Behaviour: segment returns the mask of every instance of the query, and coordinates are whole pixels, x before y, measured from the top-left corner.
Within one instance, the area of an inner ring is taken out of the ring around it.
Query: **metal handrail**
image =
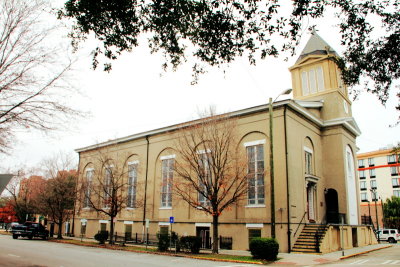
[[[307,211],[306,211],[303,216],[301,220],[298,225],[298,226],[294,234],[295,237],[297,233],[297,231],[298,231],[301,224],[302,224],[303,218],[304,220],[306,213],[307,215]]]

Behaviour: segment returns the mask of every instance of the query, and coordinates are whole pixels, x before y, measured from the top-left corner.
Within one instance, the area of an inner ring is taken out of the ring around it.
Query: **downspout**
[[[291,243],[290,216],[290,202],[289,183],[288,164],[288,156],[287,127],[287,122],[286,115],[287,105],[284,105],[284,129],[285,147],[285,151],[286,173],[287,193],[287,225],[288,229],[287,233],[288,243],[288,251],[290,254],[291,250]]]
[[[145,188],[144,197],[143,214],[143,236],[144,238],[145,230],[146,210],[147,198],[147,190],[148,172],[149,152],[149,137],[150,136],[146,135],[146,139],[147,145],[146,143],[147,148],[146,157],[146,165],[145,182]]]
[[[75,182],[75,195],[73,211],[72,226],[71,232],[72,236],[76,236],[74,234],[75,218],[76,207],[76,203],[77,197],[76,199],[78,183],[80,171],[80,152],[78,152],[79,158],[78,156],[78,161],[77,176],[77,180]]]

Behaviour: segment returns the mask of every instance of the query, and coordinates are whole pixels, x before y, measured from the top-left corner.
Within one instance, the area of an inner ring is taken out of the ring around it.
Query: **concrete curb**
[[[139,253],[150,254],[168,256],[175,257],[190,258],[202,260],[216,261],[221,262],[243,263],[248,264],[262,265],[265,263],[261,262],[244,261],[236,260],[224,259],[220,259],[201,257],[188,255],[176,254],[166,253],[154,251],[131,250],[126,250],[115,247],[101,246],[93,244],[85,244],[69,243],[66,239],[64,243],[63,241],[65,240],[60,240],[52,239],[47,241],[51,242],[81,246],[90,247],[100,248],[114,250],[130,252]]]
[[[387,245],[387,246],[376,248],[369,250],[360,252],[345,256],[339,258],[339,260],[341,260],[353,257],[364,254],[378,250],[384,249],[387,248],[394,246],[392,245]]]

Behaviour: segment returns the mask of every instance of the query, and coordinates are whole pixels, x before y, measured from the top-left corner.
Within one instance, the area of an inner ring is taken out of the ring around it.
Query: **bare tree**
[[[94,159],[97,161],[94,169],[85,173],[79,181],[78,190],[81,208],[86,207],[90,208],[110,218],[110,239],[109,243],[113,245],[114,239],[114,221],[118,214],[126,207],[137,208],[143,206],[142,201],[137,194],[136,190],[138,186],[137,178],[138,170],[137,164],[127,164],[128,157],[117,156],[113,158],[113,154],[109,152],[108,148],[98,150],[98,156]]]
[[[174,169],[178,176],[173,182],[173,190],[176,195],[194,208],[199,209],[212,216],[213,222],[213,253],[218,253],[218,224],[219,218],[225,209],[245,197],[248,190],[248,186],[246,172],[246,160],[239,146],[239,141],[237,135],[237,119],[224,116],[215,115],[211,112],[209,117],[204,118],[189,126],[184,126],[178,135],[176,147],[179,155],[177,158]]]
[[[67,49],[61,45],[60,36],[56,36],[57,23],[44,22],[50,18],[49,7],[45,0],[8,0],[0,2],[0,153],[5,153],[12,143],[16,129],[23,129],[32,128],[46,131],[51,129],[55,129],[58,123],[70,117],[79,115],[79,113],[68,105],[66,96],[71,95],[72,88],[66,79],[66,75],[71,69],[71,60],[67,58]]]
[[[42,192],[37,196],[36,201],[37,210],[42,214],[50,217],[50,219],[58,225],[57,239],[62,239],[62,229],[63,223],[69,219],[72,214],[76,196],[76,188],[77,172],[74,163],[70,156],[61,153],[49,159],[43,161],[45,175],[47,179],[45,185],[42,189]]]

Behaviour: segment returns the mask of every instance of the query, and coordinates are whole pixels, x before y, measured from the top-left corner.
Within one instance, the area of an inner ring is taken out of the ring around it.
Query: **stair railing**
[[[301,225],[303,220],[304,220],[305,216],[307,213],[307,211],[306,211],[303,216],[300,222],[299,223],[297,228],[294,234],[294,238],[295,237],[299,229],[300,225]]]

